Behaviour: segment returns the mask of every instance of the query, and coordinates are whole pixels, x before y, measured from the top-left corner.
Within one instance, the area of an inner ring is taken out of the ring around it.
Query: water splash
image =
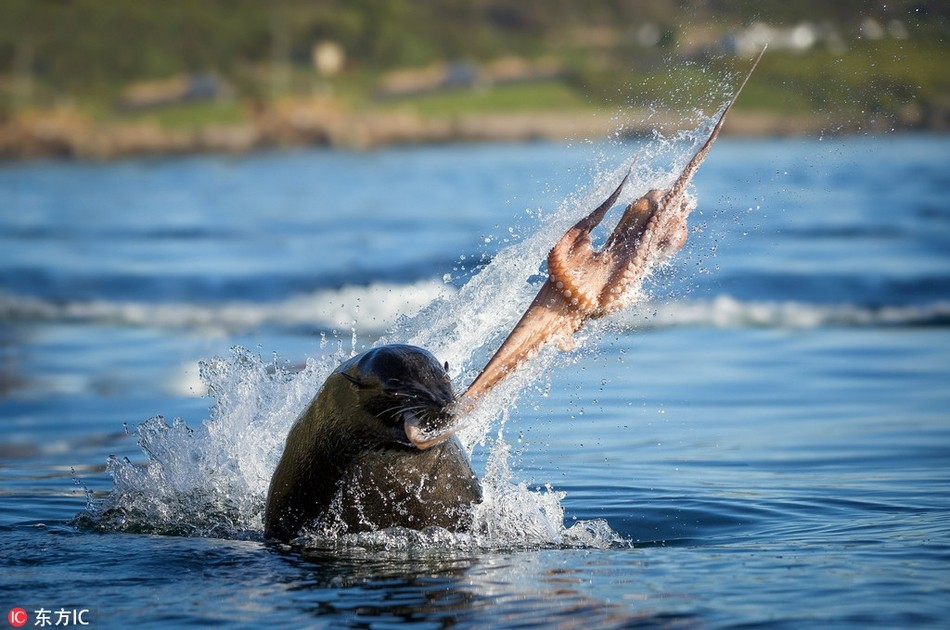
[[[111,458],[107,467],[115,482],[112,492],[103,500],[92,499],[80,522],[100,529],[236,538],[261,536],[267,489],[291,425],[335,366],[357,351],[355,337],[351,346],[322,344],[322,357],[310,359],[300,372],[289,371],[242,348],[234,348],[230,356],[202,363],[200,377],[215,401],[208,418],[193,430],[181,419],[150,418],[135,430],[148,461],[142,467],[126,459]],[[561,546],[605,547],[626,543],[602,519],[564,526],[563,494],[549,487],[534,488],[517,481],[503,427],[521,392],[569,358],[549,347],[493,391],[469,417],[458,436],[470,455],[475,448],[488,448],[487,464],[482,476],[484,500],[476,509],[470,534],[456,534],[432,528],[421,532],[394,530],[338,537],[314,536],[308,543],[313,546],[469,546],[494,548]],[[611,192],[630,165],[621,163],[596,174],[592,186],[571,196],[553,213],[544,217],[533,234],[498,253],[495,258],[456,293],[443,292],[414,316],[401,317],[379,343],[400,341],[426,347],[448,365],[458,391],[471,380],[523,312],[544,279],[542,263],[551,244],[580,216],[599,204]],[[670,139],[655,138],[634,163],[631,185],[619,203],[628,203],[652,188],[668,187],[707,131],[702,129]],[[580,347],[597,335],[588,333],[580,338]]]
[[[155,416],[134,429],[139,444],[149,459],[143,467],[127,459],[111,457],[106,468],[115,481],[111,494],[103,500],[93,500],[81,520],[100,529],[231,538],[259,536],[263,528],[263,509],[270,478],[277,465],[289,427],[345,353],[339,347],[318,359],[310,359],[301,371],[293,373],[280,366],[277,361],[267,362],[245,348],[235,347],[228,358],[215,358],[202,363],[200,376],[215,401],[208,418],[195,430],[178,417],[169,424],[163,416]]]

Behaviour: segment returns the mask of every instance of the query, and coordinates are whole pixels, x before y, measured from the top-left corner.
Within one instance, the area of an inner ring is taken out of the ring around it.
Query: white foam
[[[378,335],[388,329],[399,316],[412,315],[441,295],[454,293],[453,287],[436,280],[423,280],[411,284],[375,283],[365,286],[351,286],[299,295],[274,303],[234,301],[214,304],[161,302],[156,303],[96,300],[60,302],[0,293],[0,318],[9,320],[97,322],[156,328],[181,328],[199,330],[206,334],[227,335],[267,326],[304,326],[315,329],[348,331],[355,327],[365,334]]]
[[[473,341],[480,351],[497,346],[538,288],[526,280],[537,275],[549,241],[539,237],[523,243],[537,259],[529,263],[508,250],[500,253],[492,264],[460,290],[435,279],[407,284],[383,283],[312,292],[274,303],[228,302],[221,304],[116,302],[99,300],[64,302],[0,293],[0,319],[7,321],[73,321],[153,328],[188,329],[212,336],[224,336],[269,327],[288,327],[342,333],[358,330],[361,335],[391,338],[428,347],[455,367],[482,359],[484,352],[470,352]],[[950,318],[950,300],[914,305],[817,304],[798,301],[742,301],[726,294],[707,299],[652,302],[636,294],[628,309],[613,318],[626,328],[656,328],[686,326],[811,328],[823,326],[897,326],[944,325]]]
[[[645,301],[617,315],[614,320],[620,327],[632,329],[678,327],[707,327],[730,328],[762,327],[771,328],[812,328],[832,326],[855,327],[941,325],[950,320],[950,300],[920,305],[892,305],[875,307],[852,304],[816,304],[793,301],[740,301],[728,295],[721,295],[709,300],[658,302]]]

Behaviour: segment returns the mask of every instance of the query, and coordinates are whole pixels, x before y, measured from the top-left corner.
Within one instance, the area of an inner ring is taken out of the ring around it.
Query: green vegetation
[[[776,46],[767,55],[744,96],[741,107],[775,113],[817,115],[845,121],[878,114],[908,125],[947,121],[950,108],[950,72],[947,68],[950,5],[942,0],[894,0],[869,7],[865,0],[726,2],[711,0],[670,0],[563,2],[544,0],[445,0],[430,3],[407,0],[164,0],[3,0],[0,18],[0,123],[14,119],[20,112],[70,106],[94,121],[150,121],[169,129],[242,123],[280,99],[328,98],[353,111],[377,111],[395,107],[441,118],[469,113],[631,107],[686,110],[705,109],[732,89],[722,78],[746,72],[750,54],[732,56],[724,42],[754,21],[788,28],[805,22],[835,36],[796,53]],[[531,60],[547,59],[564,69],[556,77],[488,86],[420,91],[382,100],[377,97],[380,80],[394,70],[463,61],[480,68],[503,57]],[[155,107],[118,107],[131,88],[144,82],[201,75],[215,77],[228,96],[210,102],[184,98]],[[313,67],[314,44],[334,41],[346,55],[341,71],[321,76]]]
[[[950,71],[945,62],[947,51],[945,46],[936,42],[923,42],[912,45],[902,42],[884,40],[876,42],[858,42],[844,53],[818,50],[805,54],[777,51],[768,53],[757,70],[755,80],[749,84],[743,96],[741,107],[785,114],[807,112],[854,116],[861,114],[901,114],[901,109],[916,104],[944,101],[950,96]],[[645,103],[669,101],[670,86],[681,86],[673,96],[675,102],[691,106],[704,107],[714,77],[693,65],[674,68],[668,75],[641,75],[642,96],[635,97]],[[747,70],[748,62],[742,59],[725,64],[734,75],[741,75]],[[732,91],[730,83],[725,92]]]
[[[202,102],[190,103],[164,108],[159,108],[151,111],[119,114],[112,114],[107,117],[130,122],[153,122],[164,128],[191,129],[198,129],[210,126],[236,124],[244,121],[246,115],[240,104],[234,101]]]
[[[446,117],[475,113],[514,112],[581,109],[589,106],[577,91],[563,81],[545,81],[545,82],[520,85],[502,86],[489,89],[441,92],[402,100],[402,106],[412,108],[423,116]]]

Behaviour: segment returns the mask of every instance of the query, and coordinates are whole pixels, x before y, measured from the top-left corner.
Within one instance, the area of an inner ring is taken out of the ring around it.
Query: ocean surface
[[[473,378],[540,287],[545,253],[564,229],[603,200],[633,163],[627,200],[671,181],[702,135],[596,143],[411,147],[360,153],[313,151],[129,160],[109,163],[33,162],[0,165],[0,602],[4,614],[22,608],[30,628],[42,620],[99,627],[510,627],[946,627],[950,602],[950,137],[900,134],[804,139],[721,139],[694,180],[691,231],[685,249],[650,278],[631,308],[584,329],[573,352],[546,351],[501,388],[460,435],[487,490],[472,535],[399,531],[281,546],[261,539],[264,494],[289,426],[339,360],[382,341],[417,343],[448,362],[459,391]]]

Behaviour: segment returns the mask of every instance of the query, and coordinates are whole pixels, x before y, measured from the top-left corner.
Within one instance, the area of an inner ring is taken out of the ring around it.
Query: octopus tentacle
[[[570,304],[583,311],[593,310],[597,305],[597,296],[589,293],[576,276],[569,261],[562,251],[554,247],[548,255],[548,280]]]
[[[548,255],[548,277],[521,319],[460,399],[460,409],[470,408],[496,384],[547,343],[569,345],[573,335],[586,321],[623,308],[627,294],[647,276],[656,264],[682,247],[687,235],[686,220],[692,208],[685,194],[690,181],[706,157],[719,134],[727,115],[764,53],[764,47],[733,97],[723,109],[709,136],[692,157],[670,188],[663,190],[652,190],[628,205],[600,251],[593,250],[590,234],[616,202],[630,175],[629,170],[611,195],[592,212],[573,225],[551,249]]]

